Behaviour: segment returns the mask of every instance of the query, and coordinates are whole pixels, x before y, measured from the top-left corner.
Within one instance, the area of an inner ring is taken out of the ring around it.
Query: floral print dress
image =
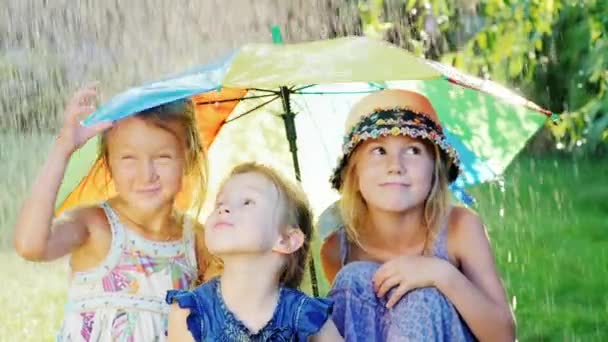
[[[146,239],[125,227],[119,220],[118,216],[108,203],[101,204],[111,226],[112,242],[107,256],[103,262],[92,270],[74,273],[68,291],[68,302],[65,309],[65,317],[57,341],[123,341],[127,342],[142,341],[166,341],[167,322],[169,307],[165,300],[167,291],[173,289],[187,290],[193,286],[197,276],[197,266],[193,225],[191,220],[186,220],[182,239],[177,241],[159,242]]]

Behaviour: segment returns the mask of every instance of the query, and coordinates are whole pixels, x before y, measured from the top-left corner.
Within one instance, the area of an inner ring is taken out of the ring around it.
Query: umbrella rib
[[[212,101],[208,101],[198,102],[195,104],[200,105],[204,105],[220,103],[238,101],[251,99],[264,98],[273,96],[277,96],[277,95],[273,93],[274,94],[260,95],[252,96],[239,98],[227,99],[218,100]]]
[[[230,122],[238,119],[255,111],[260,108],[265,106],[281,97],[279,96],[275,96],[275,97],[253,108],[243,113],[236,117],[225,121],[225,123],[229,123]]]
[[[343,92],[327,92],[323,91],[319,92],[294,92],[295,94],[302,95],[338,95],[359,94],[366,94],[368,93],[377,92],[377,90],[367,90],[363,91]]]
[[[297,88],[292,90],[291,92],[295,94],[296,93],[301,92],[299,91],[312,87],[316,86],[313,84],[309,85],[303,86],[299,88]]]
[[[248,90],[258,91],[261,92],[265,92],[277,95],[279,94],[279,91],[269,89],[253,88],[248,88]]]

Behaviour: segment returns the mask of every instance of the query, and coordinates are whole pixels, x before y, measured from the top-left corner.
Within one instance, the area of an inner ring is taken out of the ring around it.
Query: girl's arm
[[[515,325],[512,313],[510,309],[504,288],[497,272],[492,250],[484,227],[479,217],[475,213],[464,208],[454,208],[450,216],[449,246],[461,266],[462,273],[448,262],[444,263],[447,269],[446,276],[441,278],[436,285],[441,292],[453,303],[476,337],[481,341],[515,341]]]
[[[30,261],[44,261],[53,260],[69,253],[76,247],[83,244],[88,236],[88,231],[81,215],[77,212],[66,213],[53,222],[57,193],[64,175],[65,169],[71,153],[62,148],[60,144],[55,144],[51,150],[50,155],[34,183],[30,194],[22,206],[17,218],[14,236],[14,246],[18,254]]]
[[[330,318],[323,326],[318,333],[310,338],[311,342],[334,342],[344,341],[343,337],[339,333],[335,325]]]
[[[177,303],[173,303],[169,314],[168,323],[168,342],[185,342],[194,341],[193,337],[187,327],[187,318],[190,313],[190,310],[181,308]]]
[[[340,246],[338,237],[338,233],[332,233],[322,244],[320,251],[321,262],[323,271],[329,283],[332,284],[335,277],[341,267],[340,252]]]
[[[83,127],[80,123],[81,116],[88,114],[94,109],[90,104],[97,93],[93,86],[78,91],[66,108],[65,121],[60,136],[53,145],[49,156],[40,173],[34,183],[30,194],[22,206],[17,218],[14,236],[14,246],[18,254],[29,260],[38,261],[53,260],[69,253],[76,247],[82,245],[88,237],[86,218],[86,210],[67,213],[53,222],[55,206],[58,190],[61,184],[67,164],[72,152],[94,135],[110,127],[110,123],[103,123],[88,127]]]

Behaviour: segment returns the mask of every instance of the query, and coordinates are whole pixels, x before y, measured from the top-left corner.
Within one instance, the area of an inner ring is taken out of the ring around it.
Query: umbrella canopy
[[[528,140],[544,122],[550,113],[496,83],[466,75],[451,67],[416,57],[404,50],[385,42],[361,37],[348,37],[338,39],[288,45],[256,44],[247,45],[216,62],[154,82],[129,89],[113,98],[85,120],[87,125],[106,120],[118,120],[148,108],[185,98],[192,98],[195,103],[199,128],[206,146],[211,149],[212,181],[225,164],[254,159],[267,161],[290,173],[294,166],[288,142],[296,143],[293,136],[285,137],[285,113],[294,114],[300,172],[304,187],[311,196],[315,211],[325,207],[337,196],[330,193],[327,180],[334,165],[342,142],[343,124],[351,105],[370,92],[388,88],[415,90],[427,96],[439,114],[448,139],[459,152],[464,173],[457,182],[466,185],[492,180],[500,175]],[[105,179],[104,172],[90,172],[104,166],[94,164],[96,140],[92,140],[74,155],[68,169],[68,175],[60,191],[58,211],[82,202],[92,202],[109,195],[107,185],[95,186]],[[327,193],[321,200],[319,192]],[[272,115],[258,115],[263,112]]]

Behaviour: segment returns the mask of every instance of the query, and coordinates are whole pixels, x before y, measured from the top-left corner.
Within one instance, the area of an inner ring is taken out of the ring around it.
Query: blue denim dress
[[[190,313],[187,319],[187,326],[196,341],[250,341],[254,342],[261,341],[277,342],[282,341],[308,341],[309,337],[317,333],[330,317],[333,305],[331,300],[311,297],[297,290],[284,287],[280,288],[278,304],[270,321],[260,331],[253,333],[228,309],[222,298],[219,278],[214,278],[191,291],[173,290],[167,292],[166,301],[170,304],[177,302],[180,307],[190,309]]]
[[[372,285],[372,279],[381,264],[365,261],[357,261],[346,264],[348,252],[348,245],[344,229],[338,231],[341,246],[342,268],[336,276],[331,290],[328,296],[334,301],[334,309],[332,318],[339,331],[346,341],[476,341],[467,325],[461,318],[453,305],[443,294],[433,287],[416,289],[408,293],[391,309],[386,308],[386,298],[390,297],[390,292],[383,298],[377,298]],[[447,251],[447,229],[443,228],[434,246],[434,256],[449,261]]]

